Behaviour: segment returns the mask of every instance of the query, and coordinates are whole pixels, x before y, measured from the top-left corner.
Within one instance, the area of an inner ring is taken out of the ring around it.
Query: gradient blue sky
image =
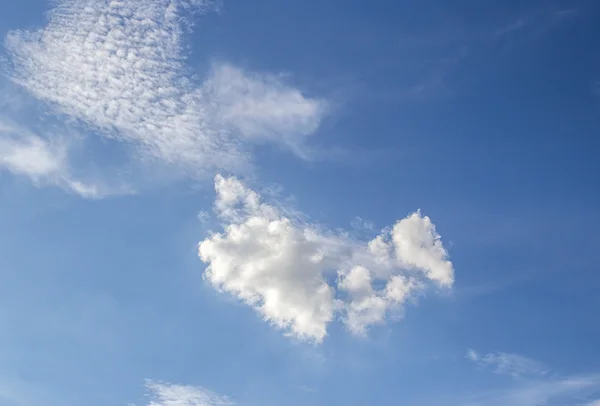
[[[0,406],[97,406],[338,405],[480,406],[513,405],[600,406],[600,269],[597,258],[600,216],[600,4],[595,1],[454,1],[226,0],[216,5],[197,0],[25,0],[0,3],[0,33],[4,39],[0,63]],[[226,232],[255,220],[290,226],[269,241],[260,225],[244,244]],[[396,256],[383,266],[366,246],[380,234]],[[388,294],[393,275],[418,283],[396,302]],[[385,310],[351,318],[366,290]],[[369,271],[374,283],[355,291],[345,285],[357,267]],[[141,41],[162,31],[126,66],[128,52],[139,50],[132,36],[142,32]],[[103,32],[96,23],[109,11],[111,2],[120,17]],[[263,269],[263,280],[233,276],[237,269]],[[150,22],[141,32],[132,16],[147,11]],[[109,31],[129,27],[125,40],[111,42]],[[335,300],[312,295],[317,286],[330,288]],[[270,308],[261,307],[273,291],[279,299]],[[254,190],[265,203],[253,207]],[[276,253],[284,262],[268,265]],[[243,209],[227,200],[233,193]],[[323,253],[323,261],[306,258]]]

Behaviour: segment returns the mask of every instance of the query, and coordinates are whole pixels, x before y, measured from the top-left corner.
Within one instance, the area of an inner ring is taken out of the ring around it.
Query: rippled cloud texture
[[[251,166],[251,145],[270,141],[301,155],[305,137],[316,131],[327,110],[327,104],[324,100],[307,97],[299,90],[283,82],[278,75],[245,71],[230,64],[215,62],[204,81],[194,81],[186,66],[182,43],[187,27],[191,27],[193,15],[209,11],[210,3],[200,0],[146,0],[132,1],[62,0],[48,13],[48,26],[36,31],[19,30],[10,32],[4,40],[9,62],[7,72],[10,79],[59,113],[77,121],[107,137],[127,142],[144,158],[164,163],[190,176],[214,175],[217,171],[239,172]]]

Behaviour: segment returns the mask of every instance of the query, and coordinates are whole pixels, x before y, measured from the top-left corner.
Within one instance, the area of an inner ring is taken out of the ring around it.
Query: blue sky
[[[224,0],[216,4],[200,0],[25,0],[0,4],[0,264],[0,406],[74,405],[201,406],[349,405],[480,406],[510,405],[600,406],[600,311],[598,266],[600,114],[600,5],[591,0],[555,1],[449,2]]]

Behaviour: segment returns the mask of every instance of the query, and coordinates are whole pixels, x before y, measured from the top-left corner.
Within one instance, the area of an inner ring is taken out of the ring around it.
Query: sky
[[[593,0],[459,1],[224,0],[25,0],[0,2],[0,406],[201,406],[360,405],[455,406],[600,406],[600,277],[597,256],[600,222],[600,4]]]

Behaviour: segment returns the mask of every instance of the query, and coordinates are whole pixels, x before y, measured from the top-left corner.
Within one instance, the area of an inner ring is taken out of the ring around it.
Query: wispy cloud
[[[551,405],[571,406],[596,405],[592,399],[597,399],[600,392],[600,375],[596,374],[549,378],[545,380],[533,380],[521,382],[510,388],[501,390],[494,390],[472,395],[469,399],[459,404],[462,406],[502,406],[509,405],[514,406]]]
[[[561,25],[571,20],[578,15],[579,11],[577,8],[557,8],[555,4],[545,4],[541,7],[532,9],[522,15],[514,17],[508,22],[493,31],[492,38],[497,40],[502,39],[517,35],[531,39],[540,37]]]
[[[300,90],[286,84],[280,77],[270,74],[250,73],[225,63],[215,63],[205,82],[198,82],[188,73],[183,46],[185,27],[191,26],[192,16],[209,8],[210,4],[202,0],[147,0],[131,1],[61,0],[49,14],[47,27],[36,31],[13,31],[6,36],[5,43],[9,61],[8,76],[39,100],[49,104],[58,113],[85,124],[104,136],[124,141],[135,148],[136,153],[147,159],[160,161],[188,175],[201,176],[219,171],[242,172],[251,166],[251,145],[267,141],[279,143],[302,156],[304,137],[315,131],[326,111],[326,102],[305,96]]]
[[[500,37],[517,32],[521,30],[526,27],[529,23],[527,19],[521,17],[510,23],[504,26],[497,29],[494,33],[495,37]]]
[[[473,394],[459,404],[463,406],[491,406],[510,405],[519,406],[542,405],[581,406],[595,405],[595,401],[600,393],[600,374],[562,375],[541,363],[530,358],[517,354],[497,352],[482,355],[473,350],[468,350],[466,358],[480,367],[489,369],[496,374],[507,375],[515,378],[512,385],[507,388],[496,390],[490,390]]]
[[[326,101],[306,97],[297,89],[286,85],[280,75],[248,73],[229,64],[215,63],[210,76],[203,86],[203,91],[219,108],[218,115],[222,127],[231,126],[246,138],[257,142],[270,141],[281,144],[300,156],[306,158],[310,157],[305,145],[305,137],[315,132],[328,109]]]
[[[278,204],[266,204],[260,195],[233,177],[226,178],[218,175],[215,180],[216,193],[215,210],[224,230],[209,236],[199,244],[200,259],[207,264],[205,279],[218,289],[236,296],[252,307],[268,321],[293,336],[315,342],[323,341],[328,327],[338,313],[350,331],[356,334],[364,334],[369,326],[384,323],[389,313],[400,314],[404,304],[428,287],[449,288],[454,284],[454,270],[435,228],[430,219],[419,212],[412,213],[370,241],[361,241],[304,220]]]
[[[514,377],[527,376],[541,376],[548,373],[548,369],[540,363],[534,360],[517,354],[500,352],[494,353],[480,354],[474,350],[470,349],[467,353],[466,358],[481,367],[489,368],[496,373],[500,374],[509,375]]]
[[[350,224],[351,228],[358,232],[363,232],[367,231],[370,232],[374,230],[375,226],[373,222],[364,219],[359,216],[356,216],[351,222]]]
[[[216,394],[202,387],[187,385],[180,385],[149,380],[145,383],[148,391],[148,395],[150,399],[146,406],[231,406],[234,404],[227,397]]]
[[[16,175],[27,176],[36,186],[56,186],[86,198],[99,198],[113,194],[131,193],[128,188],[110,188],[98,182],[89,182],[78,179],[73,175],[68,159],[70,146],[68,140],[64,137],[54,136],[52,140],[41,137],[27,129],[0,119],[0,169],[5,169]]]

